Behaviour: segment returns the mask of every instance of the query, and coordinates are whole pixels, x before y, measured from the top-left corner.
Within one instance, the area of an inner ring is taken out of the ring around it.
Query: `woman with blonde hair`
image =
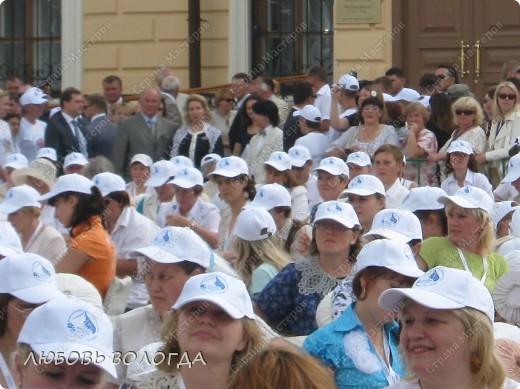
[[[186,115],[185,119],[189,126],[178,129],[174,136],[171,155],[173,157],[180,155],[188,157],[193,161],[196,168],[200,169],[201,160],[206,154],[213,153],[223,155],[223,147],[220,130],[209,124],[212,118],[208,103],[204,97],[200,95],[194,94],[188,97],[186,101]]]
[[[236,235],[234,241],[234,250],[237,256],[235,268],[246,284],[252,296],[258,294],[281,269],[290,262],[288,257],[282,250],[277,242],[276,231],[276,226],[273,218],[269,212],[263,208],[257,207],[250,207],[241,212],[237,219],[236,228]]]
[[[171,388],[211,387],[217,389],[226,389],[229,376],[245,365],[251,356],[260,351],[266,346],[268,341],[256,320],[251,301],[245,285],[242,281],[219,272],[196,275],[187,281],[177,301],[173,307],[173,312],[168,313],[165,317],[162,333],[164,346],[159,352],[169,356],[158,363],[159,372],[153,385],[147,387],[158,387],[157,383],[165,383],[161,379],[168,379]],[[183,359],[191,361],[190,365],[182,363]]]
[[[456,140],[463,140],[470,143],[475,153],[485,152],[487,148],[487,140],[485,131],[481,126],[484,121],[484,114],[481,105],[475,98],[469,97],[461,97],[454,102],[451,108],[454,118],[454,122],[457,127],[452,133],[450,138],[440,149],[438,153],[429,154],[428,160],[437,162],[446,159],[447,154],[446,151],[452,142]]]
[[[504,257],[492,251],[495,245],[495,236],[494,227],[490,216],[495,202],[483,189],[466,185],[451,196],[441,196],[438,201],[446,205],[446,213],[448,225],[448,237],[434,237],[424,240],[420,248],[418,260],[426,268],[432,268],[439,265],[465,270],[474,276],[491,291],[492,291],[497,280],[508,271],[508,264]]]
[[[310,356],[300,352],[289,345],[271,345],[266,349],[258,353],[243,367],[231,376],[229,385],[229,389],[243,389],[241,388],[256,389],[288,388],[292,387],[302,389],[331,389],[336,388],[334,381],[330,372],[327,368]]]
[[[472,275],[461,270],[438,266],[430,270],[417,280],[411,288],[393,288],[384,292],[379,299],[380,306],[384,309],[398,311],[402,325],[400,346],[410,377],[386,389],[433,389],[456,388],[487,389],[508,389],[517,388],[519,384],[506,378],[505,370],[494,348],[493,324],[494,316],[493,300],[487,289]]]
[[[503,81],[496,88],[493,99],[493,117],[488,142],[488,151],[484,153],[478,153],[475,157],[477,162],[481,164],[486,162],[490,162],[489,176],[492,184],[496,187],[505,175],[505,165],[501,161],[509,159],[509,149],[516,138],[520,136],[520,108],[519,101],[520,95],[518,90],[512,82],[507,81]]]
[[[211,123],[212,125],[220,130],[224,149],[224,155],[227,156],[231,155],[230,145],[228,136],[231,125],[236,116],[237,112],[234,108],[235,100],[231,91],[227,88],[224,88],[217,91],[214,96],[215,109],[211,111],[212,116]]]

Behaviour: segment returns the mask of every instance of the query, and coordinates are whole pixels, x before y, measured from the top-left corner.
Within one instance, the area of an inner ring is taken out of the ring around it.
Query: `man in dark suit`
[[[130,177],[130,168],[129,164],[133,155],[142,153],[151,156],[154,161],[162,159],[169,159],[174,134],[178,127],[168,120],[158,116],[157,112],[160,107],[161,101],[161,95],[159,90],[155,88],[150,87],[145,89],[141,92],[139,101],[140,107],[140,112],[132,116],[125,119],[119,123],[113,153],[113,162],[117,173],[129,179]]]
[[[61,95],[60,100],[61,111],[52,116],[47,126],[44,137],[46,147],[50,147],[56,150],[59,163],[63,166],[63,160],[65,156],[73,152],[79,152],[88,158],[87,145],[87,140],[85,124],[80,115],[83,111],[84,107],[84,99],[82,93],[76,88],[71,87],[64,90]]]
[[[107,108],[107,100],[100,94],[94,94],[86,97],[85,117],[91,122],[87,125],[88,151],[89,158],[94,158],[99,155],[103,156],[111,160],[112,156],[114,143],[117,130],[117,126],[109,120],[106,114]]]

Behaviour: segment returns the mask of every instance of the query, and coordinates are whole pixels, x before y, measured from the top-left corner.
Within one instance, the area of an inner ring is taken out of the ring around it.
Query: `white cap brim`
[[[352,228],[357,224],[353,222],[351,223],[347,222],[344,218],[336,217],[338,216],[327,214],[329,215],[323,215],[325,216],[318,219],[317,217],[314,221],[315,224],[317,221],[324,220],[331,220],[335,221],[348,228]]]
[[[172,180],[167,183],[173,184],[182,188],[186,189],[190,189],[198,185],[201,185],[202,187],[202,184],[193,183],[193,182],[180,178],[176,178]]]
[[[204,295],[202,296],[198,296],[186,299],[179,304],[179,302],[175,303],[172,308],[177,310],[183,307],[183,306],[192,302],[201,301],[207,301],[213,303],[217,305],[229,314],[228,315],[234,319],[241,319],[246,315],[229,303],[228,301],[217,295]],[[256,316],[248,316],[251,319],[256,319]]]
[[[332,175],[336,176],[343,175],[347,175],[347,174],[331,167],[325,167],[321,166],[323,167],[318,167],[313,170],[314,172],[319,171],[324,171]]]
[[[71,339],[64,337],[63,342],[57,343],[46,343],[44,344],[30,343],[31,349],[38,354],[45,356],[44,361],[48,356],[52,355],[57,357],[58,355],[56,351],[63,350],[65,344],[66,346],[65,355],[75,356],[92,355],[91,361],[92,365],[98,366],[114,378],[117,378],[117,374],[112,355],[108,355],[105,351],[94,348],[81,343],[76,343]],[[23,339],[19,339],[19,343],[25,343]],[[95,363],[96,361],[102,359],[101,363]],[[93,357],[95,356],[100,356],[100,358]],[[92,354],[87,354],[89,352]]]
[[[138,254],[143,255],[155,262],[167,264],[178,263],[189,259],[183,259],[176,256],[156,246],[150,246],[133,250],[129,255],[134,255]]]
[[[278,162],[276,161],[268,161],[264,162],[264,165],[268,165],[272,167],[281,172],[287,171],[291,169],[289,168],[287,168]]]
[[[295,166],[300,168],[304,166],[308,160],[304,160],[300,159],[291,158],[291,165],[294,166]]]
[[[394,230],[384,229],[374,229],[376,230],[371,230],[367,233],[362,236],[364,237],[368,237],[378,235],[393,241],[399,242],[404,244],[408,243],[411,239],[403,234],[400,233]]]
[[[0,255],[4,256],[5,257],[16,254],[19,252],[9,247],[0,244]]]
[[[146,181],[144,185],[148,187],[158,187],[164,185],[171,177],[167,176],[169,177],[151,177]]]
[[[228,178],[234,178],[239,176],[243,174],[246,175],[249,173],[244,173],[235,171],[222,169],[223,170],[216,170],[208,174],[208,175],[213,176],[217,175],[222,176]]]
[[[8,292],[10,294],[21,300],[25,301],[31,304],[41,304],[56,298],[63,298],[64,294],[56,287],[50,286],[41,285],[32,287]]]
[[[0,203],[0,213],[10,214],[16,212],[25,206],[34,206],[32,205],[19,205],[9,204],[4,201],[3,203]]]
[[[421,305],[434,309],[457,309],[464,308],[465,306],[432,291],[418,288],[393,288],[383,292],[379,298],[379,305],[386,310],[400,310],[400,305],[404,299],[410,299]]]
[[[470,201],[466,200],[466,199],[459,196],[440,196],[438,200],[440,202],[443,204],[447,204],[447,201],[451,201],[457,205],[463,208],[470,209],[484,209],[480,207],[482,206],[476,205]]]
[[[385,195],[384,193],[380,193],[376,191],[367,189],[358,188],[354,188],[352,189],[347,189],[343,191],[343,194],[352,194],[362,196],[368,196],[373,195],[377,193],[382,194],[384,197]]]
[[[515,181],[519,178],[520,178],[520,170],[515,171],[514,169],[513,171],[511,171],[506,175],[502,181],[505,182],[509,183]]]

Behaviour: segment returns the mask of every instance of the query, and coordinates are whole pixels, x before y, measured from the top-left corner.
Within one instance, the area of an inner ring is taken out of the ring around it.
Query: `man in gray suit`
[[[175,125],[170,121],[158,116],[157,112],[160,107],[161,99],[161,94],[159,90],[150,86],[141,92],[139,101],[140,107],[140,113],[127,118],[119,123],[113,154],[113,162],[117,173],[130,180],[130,168],[129,164],[133,155],[141,153],[151,156],[154,161],[170,158],[170,154],[174,133],[179,128],[179,124]]]

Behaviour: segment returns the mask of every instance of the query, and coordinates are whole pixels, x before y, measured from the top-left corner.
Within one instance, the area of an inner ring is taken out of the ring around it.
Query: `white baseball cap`
[[[321,122],[321,113],[319,109],[312,105],[308,104],[309,105],[305,105],[302,109],[294,111],[293,114],[294,117],[298,117],[300,116],[309,121],[314,122]]]
[[[203,167],[208,164],[215,162],[219,163],[218,162],[223,158],[219,155],[214,153],[209,153],[211,154],[208,154],[201,159],[201,167]]]
[[[63,297],[63,295],[58,288],[56,283],[54,266],[46,259],[37,254],[29,253],[12,254],[0,261],[0,293],[5,293],[10,294],[23,301],[33,304],[40,304],[56,298]]]
[[[179,297],[173,307],[176,311],[189,303],[197,301],[207,301],[215,304],[226,311],[233,319],[240,319],[245,316],[251,319],[256,319],[253,309],[252,302],[246,287],[243,281],[220,272],[212,272],[194,276],[187,280]]]
[[[462,270],[439,266],[431,269],[418,279],[411,288],[394,288],[384,291],[379,299],[379,305],[385,309],[390,310],[396,310],[400,308],[404,299],[410,299],[423,306],[434,309],[458,309],[470,307],[480,311],[485,314],[490,320],[492,324],[494,320],[494,307],[491,295],[487,288],[476,278],[469,272]]]
[[[384,103],[385,102],[393,102],[397,101],[395,97],[391,95],[386,93],[382,93]],[[377,96],[377,91],[374,96],[373,97]]]
[[[202,186],[204,182],[203,181],[203,177],[201,172],[197,169],[193,167],[185,167],[187,168],[182,168],[178,171],[173,180],[168,183],[173,184],[182,188],[188,189],[192,188],[196,186]]]
[[[400,100],[411,102],[415,102],[419,101],[420,95],[418,92],[410,88],[403,88],[397,95],[393,96],[396,102],[397,101],[402,101]]]
[[[91,194],[91,190],[94,185],[91,180],[90,180],[84,176],[74,173],[72,174],[64,175],[59,177],[49,192],[39,197],[39,201],[47,200],[66,192],[73,192],[87,194]]]
[[[520,206],[513,206],[514,201],[502,201],[500,202],[496,202],[490,215],[490,216],[495,228],[496,229],[500,221],[506,216],[510,213],[520,208]]]
[[[65,157],[63,167],[66,168],[72,165],[77,165],[84,166],[88,165],[88,161],[82,153],[76,152],[72,152]]]
[[[332,220],[337,222],[348,228],[352,228],[357,225],[361,225],[353,208],[350,204],[338,201],[333,200],[333,201],[322,202],[318,207],[315,215],[314,222],[315,223],[321,220]]]
[[[9,189],[4,200],[0,205],[0,212],[7,214],[10,214],[16,212],[24,207],[34,207],[41,208],[42,206],[38,199],[40,195],[34,188],[28,185],[21,185]]]
[[[119,175],[109,172],[104,172],[98,174],[94,176],[92,180],[94,185],[99,189],[103,197],[104,197],[113,192],[122,192],[126,190],[126,186],[125,182]]]
[[[58,289],[66,296],[72,296],[93,305],[99,309],[103,309],[103,303],[102,298],[99,292],[93,284],[82,277],[78,275],[70,273],[56,273],[55,278]]]
[[[502,181],[508,183],[506,182],[511,182],[516,181],[519,177],[520,179],[520,154],[517,154],[510,159],[508,165],[508,173],[504,178]]]
[[[422,229],[420,221],[412,212],[404,209],[383,209],[374,216],[371,228],[369,232],[363,235],[365,237],[374,236],[378,235],[388,239],[404,243],[407,243],[413,240],[423,240]]]
[[[517,237],[520,237],[520,212],[517,208],[513,213],[512,219],[510,225],[510,234]]]
[[[299,167],[303,167],[307,161],[312,160],[312,157],[308,148],[304,146],[298,145],[292,147],[288,150],[288,154],[291,159],[291,165],[294,166]]]
[[[474,154],[473,149],[470,143],[466,141],[460,140],[456,140],[451,143],[446,151],[446,153],[460,152],[469,155]]]
[[[222,158],[217,164],[216,169],[208,175],[217,175],[229,178],[233,178],[242,175],[249,175],[249,169],[246,162],[242,158],[235,156],[231,156]]]
[[[371,160],[368,154],[364,152],[360,151],[359,151],[348,154],[346,164],[351,163],[360,166],[372,166]]]
[[[8,154],[5,159],[5,162],[3,166],[4,168],[9,167],[10,167],[16,170],[16,169],[20,169],[27,168],[29,164],[28,160],[27,159],[23,154],[17,153],[11,153],[13,154]]]
[[[58,162],[56,161],[58,160],[56,150],[53,148],[48,147],[45,147],[38,149],[35,159],[40,158],[46,158],[54,162]]]
[[[494,287],[492,294],[495,308],[499,315],[504,318],[507,322],[514,323],[520,323],[520,271],[509,271],[501,276],[497,281]]]
[[[332,175],[338,176],[339,175],[344,175],[349,176],[349,170],[347,165],[342,159],[335,157],[328,157],[321,160],[319,166],[313,170],[317,171],[321,170],[327,172]]]
[[[57,357],[57,351],[64,351],[65,361],[82,360],[87,353],[91,354],[90,363],[98,366],[115,378],[118,376],[113,361],[113,326],[108,316],[100,309],[88,303],[73,297],[55,299],[37,308],[29,315],[22,328],[18,340],[18,344],[28,344],[34,352],[41,356],[48,356],[53,355]]]
[[[135,154],[132,158],[130,162],[130,165],[132,165],[137,162],[141,163],[142,165],[146,167],[150,167],[153,163],[153,160],[148,155],[144,154]]]
[[[166,160],[161,160],[152,164],[150,170],[150,176],[146,182],[145,181],[145,186],[153,187],[157,187],[161,186],[171,179],[176,173],[177,169],[173,162]]]
[[[383,183],[376,177],[372,175],[357,175],[354,179],[350,181],[348,187],[342,194],[352,194],[362,196],[367,196],[372,195],[378,193],[385,196],[386,192]]]
[[[30,104],[34,104],[38,105],[48,103],[49,96],[40,89],[36,87],[32,87],[25,91],[20,98],[20,105],[23,106]]]
[[[20,238],[16,231],[8,221],[0,221],[0,256],[6,257],[15,254],[19,253],[23,253],[23,250]]]
[[[481,209],[485,211],[490,215],[491,215],[494,205],[494,201],[487,193],[487,192],[480,188],[471,186],[465,186],[456,191],[454,195],[450,196],[443,196],[439,197],[439,202],[445,204],[450,201],[463,208],[470,209]]]
[[[415,188],[412,188],[407,196],[403,202],[402,208],[406,209],[412,212],[423,210],[439,210],[445,208],[445,204],[440,202],[439,198],[443,196],[447,196],[447,193],[442,189],[438,187],[419,187]]]
[[[414,256],[410,248],[406,243],[384,239],[380,239],[369,242],[362,248],[357,257],[356,270],[358,272],[370,266],[384,267],[402,275],[416,278],[421,276],[425,273],[419,269]]]
[[[181,155],[177,155],[179,156],[172,157],[170,160],[173,164],[175,168],[175,173],[176,175],[178,171],[183,168],[190,167],[194,167],[193,161],[189,158],[185,156]]]
[[[292,205],[291,195],[285,187],[279,184],[274,183],[272,184],[266,184],[261,187],[257,192],[252,202],[248,203],[244,208],[257,207],[261,207],[268,211],[276,207],[291,207]]]
[[[268,165],[281,172],[291,170],[292,165],[290,156],[286,152],[276,151],[269,156],[268,160],[264,162],[264,165]]]
[[[265,208],[257,207],[249,207],[243,210],[236,219],[235,233],[237,237],[246,241],[257,241],[269,238],[276,233],[276,226],[273,218],[269,212]]]
[[[184,261],[188,261],[199,265],[205,268],[209,267],[213,257],[213,252],[206,242],[190,228],[174,227],[170,226],[163,229],[158,233],[151,244],[145,247],[133,250],[129,255],[141,254],[158,263],[173,264]]]
[[[343,74],[339,79],[338,84],[340,88],[352,91],[359,91],[359,83],[356,77],[353,76],[349,74]]]

